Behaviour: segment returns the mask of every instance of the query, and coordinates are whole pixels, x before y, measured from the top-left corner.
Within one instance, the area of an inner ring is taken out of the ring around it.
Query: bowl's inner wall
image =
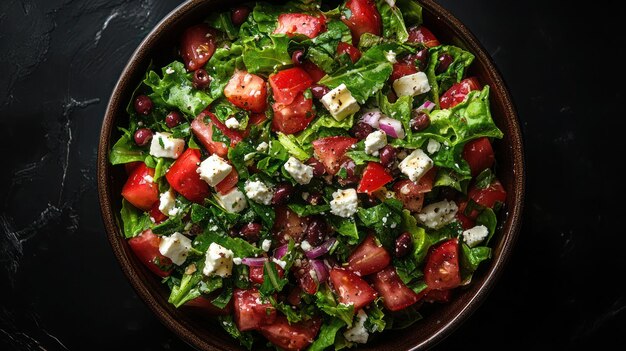
[[[167,303],[168,289],[138,261],[130,250],[119,230],[121,202],[121,190],[126,178],[123,166],[106,167],[108,175],[104,190],[110,203],[109,212],[103,207],[106,223],[113,217],[116,223],[108,223],[110,240],[124,270],[139,293],[166,324],[194,346],[204,349],[226,348],[231,349],[242,349],[212,319],[202,318],[175,308]],[[166,18],[161,26],[151,33],[131,61],[110,101],[105,126],[109,132],[102,141],[107,152],[120,135],[115,126],[124,126],[128,121],[125,109],[136,87],[143,78],[149,66],[157,69],[179,58],[176,48],[180,34],[187,26],[200,22],[215,9],[222,11],[242,1],[215,1],[192,1],[181,5],[175,15]],[[492,261],[481,266],[470,286],[459,293],[451,303],[427,308],[424,319],[407,330],[386,332],[382,335],[375,335],[368,344],[361,346],[362,350],[387,349],[407,349],[417,346],[425,346],[439,340],[445,336],[444,329],[452,329],[470,314],[466,313],[458,320],[458,314],[463,310],[471,311],[467,304],[477,307],[479,302],[478,293],[486,294],[485,283],[492,278],[497,261],[501,258],[505,247],[504,233],[515,232],[511,219],[505,215],[500,218],[506,221],[492,243],[494,248]],[[514,172],[514,162],[521,145],[515,145],[514,133],[519,133],[514,115],[506,115],[513,111],[501,89],[494,81],[498,74],[490,68],[484,52],[472,64],[470,74],[477,76],[482,83],[491,85],[491,107],[494,120],[505,134],[504,140],[497,141],[494,146],[497,157],[497,173],[508,193],[507,211],[511,209],[521,191],[519,187],[521,175]],[[423,1],[425,24],[437,35],[441,42],[458,45],[476,54],[482,49],[463,39],[461,30],[450,26],[450,19],[434,12],[438,6],[428,1]]]

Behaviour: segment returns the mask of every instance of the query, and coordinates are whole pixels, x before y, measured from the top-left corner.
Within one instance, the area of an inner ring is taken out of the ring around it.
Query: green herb
[[[250,351],[252,348],[253,342],[254,340],[250,332],[241,332],[237,327],[233,319],[233,315],[226,315],[224,316],[218,316],[219,324],[233,337],[240,342],[240,344]]]
[[[321,327],[318,335],[316,340],[312,343],[308,349],[308,351],[321,351],[325,350],[329,347],[334,345],[336,336],[341,328],[343,328],[346,324],[344,321],[338,318],[333,318],[328,322],[324,323]]]
[[[123,233],[126,238],[131,238],[136,236],[152,225],[152,223],[148,214],[137,209],[127,201],[124,199],[122,199],[122,208],[120,212],[120,216],[123,224]]]

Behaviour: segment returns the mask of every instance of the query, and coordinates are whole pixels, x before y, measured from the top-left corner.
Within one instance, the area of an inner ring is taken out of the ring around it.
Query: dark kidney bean
[[[379,155],[381,163],[384,167],[389,167],[395,163],[397,155],[397,151],[396,148],[390,145],[385,145],[384,147],[379,150]]]
[[[301,50],[297,50],[292,53],[292,62],[296,65],[300,65],[303,63],[305,55],[303,51]]]
[[[312,157],[308,160],[307,161],[307,165],[311,166],[313,169],[313,175],[314,177],[318,177],[322,176],[325,172],[325,168],[323,164],[318,160],[314,157]]]
[[[181,123],[182,119],[182,115],[177,111],[171,111],[165,118],[165,123],[169,128],[173,128],[177,126]]]
[[[424,49],[415,54],[416,61],[415,62],[416,66],[418,67],[420,71],[424,71],[428,63],[429,55],[429,51],[428,49]]]
[[[395,243],[395,256],[399,258],[406,256],[412,250],[413,246],[412,238],[408,232],[405,232],[398,236]]]
[[[231,20],[235,26],[238,26],[244,23],[251,11],[251,9],[247,6],[241,6],[234,8],[231,13]]]
[[[414,113],[414,117],[410,122],[411,129],[416,132],[422,131],[430,126],[430,120],[429,115],[423,112],[417,112],[419,113]]]
[[[328,225],[324,219],[320,216],[310,216],[309,219],[309,224],[305,232],[305,237],[308,242],[313,246],[318,246],[322,244],[326,235],[329,234],[329,229]]]
[[[151,141],[153,134],[151,130],[147,128],[141,128],[136,130],[133,137],[135,142],[138,146],[146,146]]]
[[[338,183],[342,186],[350,185],[358,183],[360,179],[357,173],[356,166],[353,160],[349,159],[344,162],[341,166],[340,171],[342,173],[341,169],[346,169],[346,176],[347,177],[343,178],[339,175],[337,175],[337,179]]]
[[[319,84],[313,84],[311,88],[311,90],[313,97],[319,100],[320,99],[329,92],[330,92],[330,90],[327,86]]]
[[[454,59],[451,55],[445,53],[440,56],[439,55],[438,62],[436,68],[436,73],[439,74],[446,72],[452,63],[453,63]]]
[[[135,98],[134,105],[135,111],[139,114],[143,115],[147,115],[151,112],[153,107],[153,103],[152,101],[148,96],[144,95],[140,95]]]
[[[307,197],[305,201],[310,204],[313,205],[318,205],[322,203],[323,199],[323,198],[322,194],[318,193],[310,193],[308,197]]]
[[[291,184],[287,183],[279,183],[275,188],[274,197],[273,195],[272,204],[275,205],[285,204],[291,197],[294,192],[294,188]]]
[[[195,69],[193,76],[193,84],[194,88],[201,90],[207,88],[210,84],[212,79],[206,70],[200,68],[196,70]]]
[[[354,125],[350,131],[351,134],[356,138],[360,140],[367,138],[367,136],[373,132],[374,132],[374,128],[368,124],[363,122],[358,122],[358,123]]]
[[[245,225],[239,230],[239,234],[245,238],[247,240],[251,242],[255,242],[259,240],[259,235],[262,229],[262,225],[261,224],[252,222]]]

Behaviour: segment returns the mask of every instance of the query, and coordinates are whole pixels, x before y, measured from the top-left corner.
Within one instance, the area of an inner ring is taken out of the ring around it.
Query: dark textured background
[[[0,153],[3,157],[0,179],[0,350],[60,350],[115,349],[131,350],[189,349],[183,342],[161,325],[136,295],[122,273],[106,239],[100,215],[95,182],[96,147],[103,114],[112,89],[132,51],[155,24],[181,2],[176,0],[0,1]],[[583,7],[564,1],[443,0],[439,1],[471,29],[493,57],[516,101],[526,142],[528,188],[523,230],[510,265],[484,305],[454,334],[439,345],[438,349],[603,349],[612,344],[623,345],[626,340],[626,271],[623,170],[625,118],[622,107],[625,97],[623,62],[625,55],[621,12],[608,1],[595,1]]]

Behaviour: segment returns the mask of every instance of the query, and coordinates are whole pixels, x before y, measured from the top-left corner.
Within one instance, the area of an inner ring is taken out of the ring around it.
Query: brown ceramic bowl
[[[450,43],[464,48],[475,54],[476,59],[471,68],[470,74],[478,76],[481,82],[491,86],[491,106],[495,122],[506,136],[494,145],[497,158],[497,171],[500,179],[507,191],[506,211],[500,215],[501,224],[493,242],[493,258],[478,269],[470,286],[462,291],[449,304],[441,305],[426,314],[425,318],[408,329],[400,331],[386,331],[358,349],[363,350],[417,350],[427,349],[442,340],[468,319],[484,300],[502,272],[514,246],[519,231],[524,194],[524,161],[521,134],[515,109],[504,82],[487,53],[478,41],[462,23],[432,0],[422,0],[425,25],[435,33],[442,43]],[[192,315],[182,309],[176,309],[167,302],[168,292],[167,287],[135,258],[120,230],[121,189],[126,177],[122,166],[112,167],[107,160],[112,145],[119,137],[116,126],[126,124],[125,106],[132,96],[134,89],[143,77],[151,61],[157,67],[164,66],[177,57],[175,50],[180,35],[185,28],[200,21],[213,11],[223,11],[240,1],[208,0],[189,0],[174,10],[153,29],[136,50],[122,73],[109,101],[104,119],[99,142],[98,167],[98,182],[101,211],[109,240],[122,269],[139,295],[165,325],[191,345],[200,350],[244,350],[215,323]]]

